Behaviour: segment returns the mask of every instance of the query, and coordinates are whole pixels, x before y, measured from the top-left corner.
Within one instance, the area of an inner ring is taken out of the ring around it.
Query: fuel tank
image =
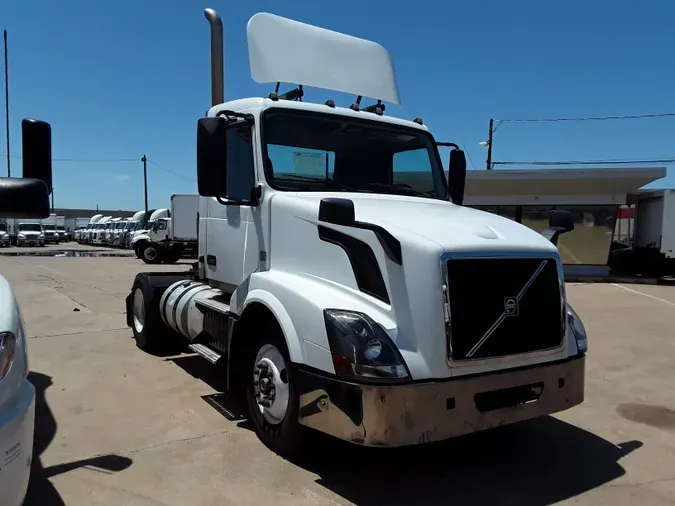
[[[193,340],[203,331],[203,314],[196,306],[196,301],[201,299],[210,298],[222,294],[220,290],[212,288],[203,282],[190,280],[183,280],[170,285],[163,294],[160,300],[160,314],[163,321],[168,327],[184,336],[189,340]]]

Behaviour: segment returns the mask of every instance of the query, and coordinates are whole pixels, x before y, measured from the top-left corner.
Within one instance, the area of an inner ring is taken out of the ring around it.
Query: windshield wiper
[[[363,191],[335,181],[331,179],[318,178],[310,176],[297,175],[293,174],[285,174],[282,176],[275,176],[273,181],[279,181],[283,182],[285,180],[296,182],[309,182],[322,184],[329,188],[355,192]]]
[[[390,190],[397,194],[404,195],[414,196],[429,197],[436,197],[435,190],[430,190],[426,192],[422,192],[417,190],[406,184],[402,183],[393,184],[377,183],[369,183],[369,187],[386,190]]]

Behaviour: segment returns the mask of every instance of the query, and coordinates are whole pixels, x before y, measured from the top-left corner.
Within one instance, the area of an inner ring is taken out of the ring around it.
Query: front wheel
[[[245,393],[249,416],[256,433],[263,443],[278,454],[289,455],[297,452],[301,447],[301,428],[298,421],[299,405],[299,397],[293,381],[293,375],[289,369],[290,359],[285,342],[278,328],[272,326],[264,331],[250,354],[249,369],[242,372],[247,375]]]
[[[145,245],[141,252],[141,259],[147,264],[157,264],[161,263],[161,252],[157,245],[151,243]]]

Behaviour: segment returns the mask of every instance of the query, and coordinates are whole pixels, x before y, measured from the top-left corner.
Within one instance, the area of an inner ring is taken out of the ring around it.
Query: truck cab
[[[552,215],[549,229],[542,235],[510,219],[462,206],[467,162],[456,144],[437,141],[419,117],[414,121],[384,115],[385,103],[401,104],[390,55],[378,44],[265,13],[253,15],[247,27],[251,73],[254,80],[276,85],[270,95],[222,102],[222,21],[210,8],[205,12],[212,29],[212,107],[197,125],[198,225],[198,261],[190,273],[139,273],[127,299],[127,320],[141,349],[163,346],[170,335],[182,335],[190,349],[216,365],[227,364],[228,390],[242,402],[261,441],[281,454],[297,451],[306,426],[364,446],[400,446],[441,440],[567,409],[584,401],[586,334],[580,319],[567,303],[561,260],[556,245],[558,236],[574,227],[563,212]],[[354,103],[340,108],[329,96],[325,103],[303,102],[304,86],[354,93]],[[446,174],[438,149],[452,147]],[[280,82],[302,83],[287,93],[279,93]],[[366,107],[362,97],[372,97],[376,102]]]
[[[45,246],[45,235],[40,220],[23,220],[18,223],[17,230],[17,246]]]

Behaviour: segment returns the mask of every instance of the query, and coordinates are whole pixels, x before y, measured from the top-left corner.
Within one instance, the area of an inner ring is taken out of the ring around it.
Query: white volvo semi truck
[[[0,503],[4,506],[18,506],[23,503],[29,480],[32,459],[35,415],[35,389],[28,379],[29,370],[26,333],[23,325],[21,311],[10,284],[0,274]],[[50,211],[49,195],[52,186],[51,153],[51,126],[47,123],[35,120],[22,120],[22,132],[23,178],[0,178],[0,217],[39,220],[49,217]]]
[[[275,89],[267,98],[247,98],[223,102],[222,20],[214,10],[204,12],[211,26],[212,107],[197,125],[197,166],[199,195],[198,260],[189,272],[151,272],[138,274],[126,300],[127,322],[140,349],[160,348],[173,339],[184,339],[191,350],[224,370],[230,395],[242,402],[261,441],[280,454],[298,450],[307,427],[362,445],[397,446],[436,441],[561,411],[584,401],[586,334],[578,315],[567,305],[561,260],[555,244],[559,234],[572,228],[566,213],[553,214],[551,226],[543,235],[508,219],[462,206],[466,168],[464,153],[451,143],[437,143],[421,120],[410,121],[384,115],[385,103],[400,104],[392,61],[384,48],[375,43],[261,12],[250,19],[247,32],[252,78]],[[303,85],[355,95],[351,107],[338,107],[329,95],[326,103],[303,102]],[[447,179],[437,146],[452,146]],[[281,94],[279,83],[297,83],[297,89]],[[371,97],[375,104],[364,107],[363,97]]]

